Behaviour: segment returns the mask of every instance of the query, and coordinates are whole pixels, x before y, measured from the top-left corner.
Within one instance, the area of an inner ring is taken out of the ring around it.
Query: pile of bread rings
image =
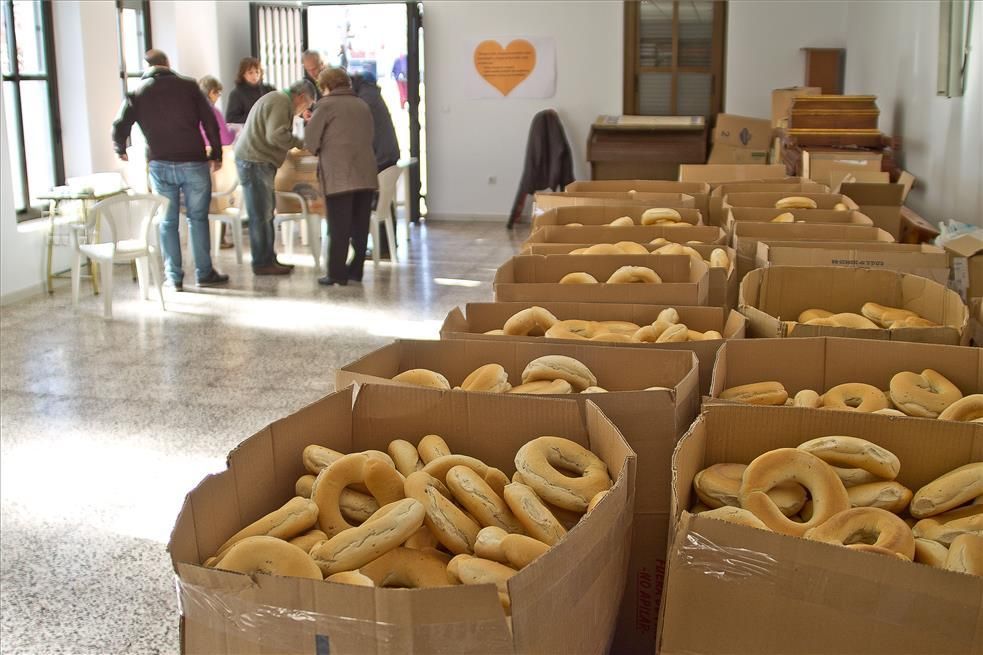
[[[507,372],[502,365],[495,363],[484,364],[473,371],[459,384],[452,389],[473,392],[538,394],[603,393],[607,390],[599,386],[596,377],[585,364],[574,358],[562,355],[548,355],[534,359],[527,364],[521,375],[521,384],[514,386],[510,383]],[[438,389],[448,389],[452,388],[446,377],[439,373],[428,369],[417,368],[402,372],[393,377],[393,381]]]
[[[958,387],[937,371],[926,369],[919,373],[908,371],[899,372],[891,378],[888,390],[884,391],[866,383],[846,383],[834,386],[822,394],[810,389],[801,390],[791,398],[781,382],[772,381],[742,385],[725,389],[720,395],[721,399],[759,405],[790,406],[829,409],[967,422],[983,422],[983,393],[964,395]]]
[[[661,277],[653,270],[647,267],[626,265],[618,268],[604,283],[609,284],[658,284],[662,282]],[[565,275],[559,280],[559,284],[595,284],[600,283],[595,277],[585,272],[572,272]]]
[[[983,576],[983,461],[965,465],[942,475],[914,493],[896,481],[901,465],[897,456],[884,447],[853,436],[827,436],[809,440],[794,448],[781,448],[761,454],[749,464],[719,463],[702,470],[694,476],[693,487],[699,501],[691,511],[709,517],[775,532],[922,563],[954,571]]]
[[[612,484],[605,462],[583,446],[562,437],[541,436],[521,446],[514,459],[516,470],[511,479],[502,471],[468,455],[454,454],[439,435],[427,435],[416,446],[402,438],[390,442],[386,453],[374,450],[345,454],[315,444],[304,449],[302,459],[308,473],[297,480],[295,498],[231,536],[203,565],[247,574],[262,573],[368,586],[410,588],[495,583],[504,609],[510,613],[507,580],[552,547],[603,498]]]
[[[722,339],[720,332],[713,330],[702,332],[689,329],[680,319],[678,312],[673,308],[663,309],[652,324],[643,326],[627,321],[592,321],[575,319],[561,320],[542,307],[534,306],[519,311],[507,320],[502,329],[488,331],[483,334],[511,336],[543,336],[551,338],[621,343],[670,343]]]
[[[574,255],[611,255],[634,254],[646,255],[651,254],[685,254],[700,262],[707,261],[711,268],[730,268],[730,259],[726,251],[722,248],[716,248],[710,252],[709,258],[705,260],[699,252],[687,245],[675,243],[660,237],[651,241],[650,245],[659,246],[654,250],[650,252],[645,246],[636,242],[622,241],[615,243],[601,243],[572,250],[569,254]],[[687,243],[700,243],[695,241]]]
[[[940,327],[940,325],[922,317],[915,312],[901,308],[890,307],[868,302],[863,305],[859,314],[849,312],[835,313],[820,309],[809,309],[802,312],[798,317],[797,322],[806,325],[816,325],[832,327],[842,327],[856,329],[888,329],[911,328]]]

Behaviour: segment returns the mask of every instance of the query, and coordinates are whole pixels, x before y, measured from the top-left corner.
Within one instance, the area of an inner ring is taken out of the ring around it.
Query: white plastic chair
[[[389,249],[393,263],[398,262],[395,221],[392,211],[392,207],[396,192],[397,184],[402,172],[398,166],[394,165],[385,169],[378,174],[379,191],[377,204],[370,221],[370,226],[373,243],[373,263],[377,265],[380,261],[379,232],[379,224],[384,222],[390,248]]]
[[[222,166],[212,174],[212,198],[207,219],[210,220],[212,256],[217,257],[220,249],[221,235],[221,227],[224,223],[231,232],[237,263],[242,265],[243,249],[242,226],[244,214],[244,205],[238,179],[232,146],[225,146]]]
[[[321,246],[321,227],[324,216],[310,211],[307,200],[302,194],[284,191],[276,191],[276,199],[277,209],[274,216],[274,231],[280,226],[286,235],[287,252],[292,253],[293,237],[293,222],[300,222],[306,229],[307,240],[314,263],[315,274],[320,274]],[[294,212],[281,212],[280,207],[294,203],[300,211]]]
[[[166,309],[162,287],[162,267],[159,248],[154,237],[156,217],[166,211],[169,202],[167,198],[151,194],[114,196],[98,203],[90,210],[86,224],[74,226],[71,234],[73,248],[75,252],[72,264],[72,284],[73,304],[77,306],[79,299],[82,258],[86,257],[100,265],[105,318],[112,318],[112,299],[113,263],[135,262],[142,296],[144,300],[149,300],[148,268],[159,294],[162,309]],[[86,239],[79,239],[84,231]]]

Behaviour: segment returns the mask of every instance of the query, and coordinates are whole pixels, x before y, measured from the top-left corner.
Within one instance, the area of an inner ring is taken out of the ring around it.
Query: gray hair
[[[289,94],[293,97],[302,95],[307,97],[313,101],[316,97],[316,93],[312,84],[306,80],[299,80],[291,85],[288,90]]]
[[[302,59],[306,59],[311,58],[316,59],[320,63],[322,63],[322,57],[319,51],[309,49],[302,52]]]
[[[206,75],[199,80],[199,87],[204,95],[207,97],[213,91],[220,92],[223,90],[223,86],[214,76]]]

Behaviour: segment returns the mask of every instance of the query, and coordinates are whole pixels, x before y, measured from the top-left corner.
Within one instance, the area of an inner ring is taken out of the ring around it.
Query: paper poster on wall
[[[468,97],[475,98],[548,98],[555,94],[556,71],[555,44],[552,37],[490,37],[482,39],[470,39],[465,42],[465,90]]]

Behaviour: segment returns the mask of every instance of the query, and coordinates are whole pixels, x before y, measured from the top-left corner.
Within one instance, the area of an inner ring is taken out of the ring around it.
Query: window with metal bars
[[[150,21],[150,0],[116,0],[118,20],[117,24],[119,63],[119,72],[122,94],[134,91],[139,85],[144,69],[144,54],[152,47]]]

